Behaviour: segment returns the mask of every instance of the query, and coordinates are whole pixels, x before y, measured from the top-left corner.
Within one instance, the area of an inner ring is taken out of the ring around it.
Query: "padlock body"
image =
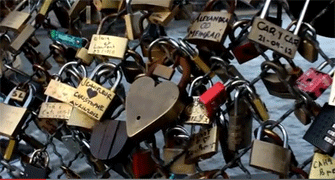
[[[185,164],[185,154],[184,154],[175,162],[173,164],[170,168],[170,171],[175,174],[192,174],[196,173],[196,169],[195,164]],[[183,152],[183,149],[173,148],[165,148],[167,147],[163,148],[163,157],[165,164],[169,163],[171,161],[179,154]]]
[[[298,49],[299,54],[305,58],[308,61],[312,63],[314,63],[318,58],[318,51],[314,44],[309,38],[305,37],[303,37],[299,46]]]
[[[310,143],[324,152],[331,156],[334,154],[334,149],[335,141],[334,143],[335,135],[335,128],[334,123],[335,125],[334,112],[334,107],[329,105],[327,102],[322,108],[321,111],[316,118],[304,135],[303,138],[304,139]]]
[[[218,107],[225,102],[226,98],[226,92],[225,87],[222,83],[218,82],[217,83],[213,85],[213,86],[200,96],[199,101],[204,104],[207,110],[208,114],[208,116],[212,117],[215,112],[216,108]]]
[[[328,155],[319,153],[320,152],[315,152],[314,155],[311,165],[311,168],[308,179],[335,179],[335,174],[334,169],[335,159],[332,157]]]
[[[147,150],[137,150],[132,156],[132,167],[133,173],[135,177],[133,178],[140,178],[153,173],[156,171],[156,165],[154,161],[151,156],[151,151]],[[159,154],[159,149],[155,149],[155,153]]]
[[[310,69],[297,79],[297,87],[301,90],[305,92],[309,95],[314,99],[316,99],[321,96],[322,93],[332,84],[332,80],[331,76],[325,73],[319,71],[314,68],[310,68]]]
[[[272,172],[281,175],[287,175],[289,171],[291,160],[291,152],[290,150],[274,144],[262,141],[256,139],[256,140],[253,141],[252,147],[250,155],[250,163],[249,161],[250,166],[263,170]]]
[[[35,166],[31,164],[27,164],[25,167],[25,174],[24,178],[31,179],[44,179],[48,177],[48,170],[47,168],[39,167]]]
[[[25,121],[24,121],[26,117],[29,114],[26,114],[27,109],[22,107],[18,107],[12,106],[2,103],[0,103],[1,120],[0,120],[2,125],[0,127],[0,134],[4,136],[11,137],[15,137],[19,132],[21,128]]]
[[[245,38],[247,38],[246,36],[238,45],[233,48],[232,47],[232,51],[239,64],[242,64],[259,56],[260,55],[257,50],[254,44],[254,43]]]

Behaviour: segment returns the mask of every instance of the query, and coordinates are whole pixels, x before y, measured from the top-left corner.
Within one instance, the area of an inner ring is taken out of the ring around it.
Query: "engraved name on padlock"
[[[311,165],[311,171],[310,169],[309,179],[334,179],[335,177],[335,159],[332,157],[326,154],[322,154],[318,152],[317,151],[314,155]]]
[[[45,103],[42,103],[40,112],[38,116],[38,118],[42,118],[59,119],[69,119],[72,111],[72,106],[68,104],[56,102],[49,102]]]

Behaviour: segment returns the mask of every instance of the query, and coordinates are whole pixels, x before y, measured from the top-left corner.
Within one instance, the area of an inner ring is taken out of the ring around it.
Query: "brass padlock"
[[[3,156],[3,159],[7,161],[10,161],[12,158],[17,147],[17,140],[15,138],[11,137],[10,137],[6,150]]]
[[[21,128],[21,127],[24,123],[26,118],[29,114],[28,112],[27,114],[27,107],[29,106],[33,99],[34,93],[34,88],[32,84],[28,84],[29,88],[29,94],[25,102],[22,107],[18,107],[10,105],[9,104],[10,98],[17,88],[16,86],[7,96],[3,103],[0,103],[0,107],[1,119],[2,125],[0,129],[0,134],[4,136],[11,137],[15,137],[19,132]]]
[[[45,0],[40,8],[40,9],[35,19],[36,19],[36,23],[39,24],[43,24],[46,16],[47,16],[47,12],[48,13],[50,8],[54,1],[55,0]]]
[[[115,95],[115,91],[118,85],[120,84],[122,76],[121,72],[118,70],[116,74],[116,80],[112,88],[108,89],[97,83],[93,80],[99,70],[105,67],[115,68],[117,65],[110,63],[102,63],[97,66],[92,72],[91,76],[88,78],[84,77],[80,83],[70,101],[70,103],[76,108],[84,112],[91,117],[97,120],[100,120],[112,101]]]
[[[201,12],[192,24],[188,31],[188,33],[185,39],[191,43],[200,46],[209,46],[210,48],[222,50],[223,48],[223,42],[228,34],[230,32],[233,20],[233,14],[235,10],[235,2],[229,0],[229,9],[227,12],[219,11],[207,11]],[[208,10],[212,8],[204,8]]]
[[[207,159],[211,157],[217,153],[218,149],[218,129],[216,123],[214,122],[213,124],[208,127],[204,126],[203,127],[199,132],[191,136],[190,145],[187,152],[186,156],[185,163],[190,164],[198,162],[200,160]]]
[[[180,154],[183,153],[184,149],[187,145],[190,139],[190,137],[187,131],[184,127],[180,126],[175,126],[177,127],[173,127],[166,130],[164,138],[165,138],[165,145],[163,148],[163,157],[165,164],[167,164]],[[196,173],[195,164],[185,164],[185,157],[186,153],[185,153],[175,161],[170,167],[170,171],[175,174],[192,174]]]
[[[121,0],[112,0],[114,1],[106,0],[93,0],[93,2],[98,11],[113,9],[118,9],[121,2]]]
[[[156,12],[166,10],[171,10],[174,4],[174,0],[166,0],[162,1],[152,0],[132,0],[131,5],[134,10],[150,10],[154,12]]]
[[[320,112],[321,110],[321,106],[312,99],[306,95],[305,94],[301,94],[301,98],[303,102],[300,104],[301,101],[297,100],[295,102],[295,107],[294,113],[297,118],[303,125],[308,125],[310,122],[311,124],[312,119],[315,119]]]
[[[97,33],[92,36],[90,44],[88,51],[88,54],[97,56],[99,55],[104,56],[121,59],[124,59],[124,56],[127,49],[128,43],[128,38],[108,35],[100,35],[101,30],[104,24],[108,19],[113,18],[117,18],[119,17],[115,14],[110,14],[112,15],[109,15],[104,18],[103,19],[99,25],[97,32]]]
[[[151,23],[159,24],[159,25],[163,26],[167,26],[173,19],[179,11],[179,5],[175,5],[173,9],[170,11],[157,12],[153,12],[148,18]]]
[[[262,78],[262,80],[268,91],[271,95],[283,98],[290,99],[294,99],[296,98],[294,94],[294,88],[292,91],[292,88],[294,85],[297,79],[301,76],[303,72],[301,68],[297,67],[290,67],[288,64],[284,65],[279,63],[268,61],[266,61],[261,64],[262,71],[264,71],[267,67],[276,72],[272,73],[266,72]]]
[[[304,23],[303,23],[300,33],[302,36],[301,41],[299,45],[298,50],[299,54],[303,57],[308,61],[312,63],[313,63],[318,60],[318,49],[319,43],[317,40],[317,36],[316,31],[310,24]]]
[[[253,142],[251,151],[250,156],[250,160],[249,162],[250,166],[263,170],[272,172],[282,176],[280,177],[287,177],[289,170],[291,162],[291,152],[288,148],[288,136],[286,131],[284,127],[279,124],[277,125],[283,134],[283,142],[284,140],[283,146],[279,146],[268,142],[261,141],[262,132],[266,125],[273,124],[273,122],[267,121],[263,126],[259,127],[257,134],[257,138]],[[278,161],[279,158],[282,161]]]
[[[26,5],[28,2],[28,0],[24,0],[18,5],[17,5],[15,9],[11,12],[1,21],[0,25],[0,29],[6,30],[10,30],[18,32],[20,32],[23,30],[24,26],[30,18],[31,17],[30,13],[28,13],[20,11],[19,10],[26,6]]]
[[[133,13],[131,6],[131,4],[132,0],[126,0],[126,7],[127,13],[124,17],[126,27],[127,35],[128,39],[130,40],[134,40],[140,38],[141,34],[141,32],[139,28],[139,21],[142,14],[140,13]]]
[[[320,152],[315,152],[311,164],[309,176],[308,178],[311,179],[333,179],[335,178],[335,174],[334,170],[335,166],[335,159],[332,157],[326,154],[324,154]]]
[[[80,60],[81,60],[82,63],[87,66],[90,66],[93,61],[94,57],[89,54],[88,53],[88,48],[87,50],[88,43],[85,45],[86,46],[78,49],[76,54],[75,57],[76,58]]]
[[[15,39],[10,45],[10,51],[14,53],[18,52],[24,44],[25,43],[32,37],[36,29],[36,28],[31,25],[32,24],[27,24],[22,31]]]
[[[245,86],[249,93],[248,93],[247,97],[251,104],[251,108],[253,109],[256,114],[256,115],[262,122],[266,121],[270,118],[269,115],[269,114],[264,102],[262,101],[260,97],[256,92],[256,90],[248,85]]]

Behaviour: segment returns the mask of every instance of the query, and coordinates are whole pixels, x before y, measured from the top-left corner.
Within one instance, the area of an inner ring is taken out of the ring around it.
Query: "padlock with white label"
[[[128,45],[128,38],[109,35],[101,35],[100,33],[103,27],[103,26],[108,19],[114,18],[118,18],[118,16],[114,14],[111,14],[102,19],[101,23],[100,23],[98,28],[97,33],[92,36],[90,44],[88,51],[88,54],[95,56],[103,56],[120,59],[123,59]]]
[[[120,71],[116,71],[116,80],[112,88],[108,89],[99,84],[94,81],[99,70],[106,67],[111,67],[109,68],[114,69],[117,65],[110,63],[102,63],[97,66],[93,71],[89,78],[83,78],[76,90],[70,102],[74,107],[90,116],[91,117],[96,120],[100,120],[109,106],[113,99],[115,95],[115,91],[117,87],[120,83],[122,78],[122,75]]]
[[[248,39],[258,44],[262,45],[271,49],[278,53],[286,58],[293,59],[298,48],[300,42],[300,38],[298,34],[300,28],[306,12],[310,0],[306,0],[304,8],[301,13],[295,29],[293,33],[288,30],[292,27],[295,22],[291,23],[286,30],[265,19],[266,14],[270,6],[271,0],[266,0],[265,4],[260,16],[255,18],[253,22],[251,31],[248,36]]]

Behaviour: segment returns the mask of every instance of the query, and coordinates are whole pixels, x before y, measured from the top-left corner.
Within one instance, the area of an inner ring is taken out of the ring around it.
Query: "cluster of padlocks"
[[[322,51],[317,40],[317,34],[334,37],[317,29],[314,24],[334,8],[334,0],[320,2],[324,7],[308,23],[304,19],[311,0],[295,1],[277,0],[249,1],[251,5],[258,3],[260,10],[249,19],[240,18],[234,13],[239,0],[209,0],[201,12],[192,19],[192,5],[188,0],[24,0],[20,1],[1,1],[0,43],[1,75],[0,132],[2,136],[0,145],[2,173],[6,171],[11,178],[49,178],[50,173],[59,169],[63,171],[56,177],[81,178],[70,166],[82,155],[97,178],[109,178],[111,169],[124,178],[202,178],[230,178],[226,172],[227,168],[238,168],[250,175],[240,159],[250,151],[249,165],[254,168],[275,174],[282,178],[335,178],[334,154],[335,140],[335,85],[332,89],[328,102],[321,105],[315,101],[326,90],[332,86],[335,62]],[[288,143],[288,133],[282,123],[292,112],[303,125],[310,125],[303,138],[315,147],[314,155],[304,162],[298,162]],[[269,112],[253,84],[262,81],[270,96],[293,100],[294,106],[276,120],[271,120]],[[257,57],[265,59],[259,66],[260,74],[251,81],[246,80],[231,62],[236,60],[241,66]],[[193,19],[185,37],[175,39],[167,36],[165,29],[173,19],[180,20]],[[225,161],[220,169],[202,170],[198,164],[221,152]],[[316,68],[311,68],[305,72],[293,62],[297,52],[310,63],[317,62],[319,53],[325,61]],[[66,164],[62,154],[58,152],[55,141],[62,142],[68,151],[77,155]],[[47,141],[42,141],[26,129],[33,127],[47,136]],[[291,22],[286,28],[282,26],[282,11],[286,12]],[[51,153],[58,157],[61,164],[55,167],[50,160]],[[29,61],[27,68],[17,68],[16,62],[25,60]],[[40,43],[37,33],[47,34],[49,41]],[[163,135],[163,147],[158,146],[157,134]],[[275,7],[277,17],[269,13],[269,7]],[[49,52],[40,52],[36,49],[44,45]],[[14,160],[20,160],[21,168],[12,164]],[[272,53],[273,57],[269,58],[265,51]],[[323,72],[328,65],[331,71]],[[123,112],[126,119],[119,119]],[[324,22],[332,26],[334,22]],[[254,123],[260,124],[254,129]],[[58,19],[59,25],[54,24]]]

